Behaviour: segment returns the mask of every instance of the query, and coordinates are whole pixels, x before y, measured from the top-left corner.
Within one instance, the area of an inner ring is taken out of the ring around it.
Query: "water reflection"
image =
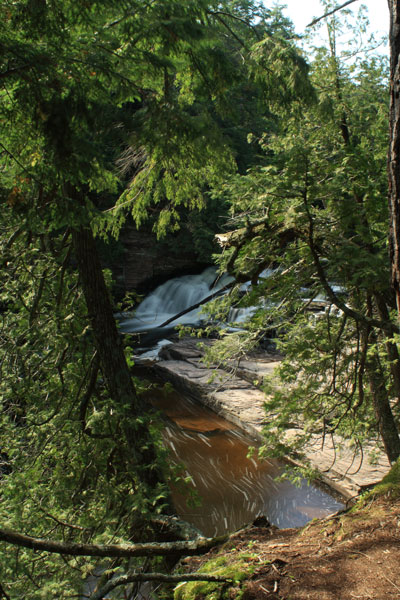
[[[204,535],[211,536],[239,529],[243,525],[251,522],[259,515],[265,515],[271,523],[281,528],[302,526],[312,518],[325,516],[342,508],[342,504],[323,491],[304,482],[298,488],[288,481],[276,482],[275,478],[282,472],[282,466],[275,460],[261,461],[247,457],[248,449],[254,442],[233,425],[197,403],[192,402],[175,393],[167,396],[152,398],[152,403],[169,417],[164,432],[164,439],[171,452],[173,462],[183,464],[187,474],[193,478],[193,488],[201,499],[201,506],[188,505],[186,497],[176,489],[172,490],[174,503],[179,515],[202,531]]]

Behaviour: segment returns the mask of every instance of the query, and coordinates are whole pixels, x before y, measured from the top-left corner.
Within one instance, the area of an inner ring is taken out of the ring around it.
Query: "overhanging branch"
[[[37,551],[41,551],[63,555],[78,556],[118,557],[123,558],[142,556],[194,555],[203,553],[227,540],[227,536],[222,536],[214,538],[200,538],[190,541],[162,542],[154,542],[133,544],[103,545],[71,543],[32,537],[9,529],[4,528],[0,530],[0,541],[27,548]]]
[[[274,236],[278,239],[279,248],[283,248],[289,243],[296,239],[303,239],[304,233],[296,229],[292,228],[278,230],[278,228],[269,226],[267,218],[254,222],[247,224],[247,227],[215,236],[220,245],[224,248],[234,248],[234,252],[228,263],[228,270],[232,268],[240,249],[248,242],[262,233],[267,233],[270,239]],[[390,321],[379,320],[374,318],[365,316],[360,312],[353,309],[335,293],[327,278],[314,241],[313,226],[313,221],[311,215],[306,205],[307,214],[310,224],[309,231],[307,237],[307,243],[310,249],[317,274],[330,302],[355,321],[364,325],[374,327],[384,331],[391,336],[395,333],[400,334],[400,327]]]
[[[392,335],[394,333],[400,333],[400,328],[393,323],[378,320],[368,316],[363,315],[361,312],[354,310],[338,297],[329,282],[327,278],[314,241],[314,225],[311,213],[305,200],[305,207],[309,221],[308,242],[309,248],[312,255],[315,268],[320,281],[330,301],[346,315],[364,326],[372,327],[380,329]]]

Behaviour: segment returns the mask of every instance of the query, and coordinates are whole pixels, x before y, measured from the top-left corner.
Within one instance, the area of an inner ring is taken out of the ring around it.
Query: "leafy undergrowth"
[[[371,491],[350,511],[327,519],[312,522],[301,530],[290,529],[280,530],[274,527],[250,527],[233,535],[223,547],[212,551],[206,557],[185,559],[184,568],[191,571],[198,570],[225,576],[234,580],[232,584],[181,584],[175,591],[174,600],[219,600],[226,599],[261,600],[400,600],[400,461],[378,486]]]

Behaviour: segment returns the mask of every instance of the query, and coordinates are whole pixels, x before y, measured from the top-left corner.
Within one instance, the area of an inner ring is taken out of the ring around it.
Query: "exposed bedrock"
[[[255,440],[263,441],[262,429],[264,421],[273,419],[273,415],[266,415],[263,406],[265,399],[265,394],[252,383],[273,372],[280,358],[276,355],[258,354],[241,361],[237,364],[230,364],[226,369],[206,367],[202,361],[203,351],[198,347],[199,339],[185,338],[177,342],[163,348],[160,354],[161,360],[153,365],[153,369],[163,380],[171,382],[177,390],[204,404],[223,417],[239,426]],[[327,438],[322,446],[320,437],[316,436],[313,446],[307,450],[306,455],[312,465],[321,472],[323,480],[346,497],[351,497],[359,493],[363,488],[379,481],[390,470],[390,465],[385,455],[381,453],[376,464],[369,464],[369,449],[365,448],[362,456],[346,445],[340,453],[335,451],[332,441]],[[287,435],[296,435],[296,429],[289,430]],[[211,340],[202,340],[203,344],[211,344]]]
[[[152,231],[138,230],[133,224],[124,227],[120,240],[122,251],[117,261],[113,260],[111,265],[118,294],[135,290],[139,293],[147,293],[160,284],[173,277],[202,271],[207,265],[200,262],[194,253],[174,251],[158,240]]]

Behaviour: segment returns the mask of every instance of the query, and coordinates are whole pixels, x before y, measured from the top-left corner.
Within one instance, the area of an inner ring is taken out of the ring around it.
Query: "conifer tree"
[[[0,24],[0,64],[2,140],[1,151],[3,177],[0,191],[4,206],[1,215],[2,250],[1,413],[2,540],[26,540],[17,548],[2,544],[0,564],[0,592],[13,597],[65,598],[78,593],[86,576],[96,571],[96,559],[40,555],[38,559],[29,548],[41,548],[31,539],[50,537],[73,544],[101,546],[108,542],[154,539],[163,514],[170,510],[165,478],[172,476],[162,459],[157,424],[147,410],[131,378],[128,359],[113,318],[108,282],[99,262],[95,236],[111,228],[117,235],[128,208],[139,226],[152,202],[160,208],[158,232],[175,227],[179,218],[177,206],[197,207],[205,203],[203,191],[236,166],[221,124],[226,90],[238,80],[238,69],[231,59],[237,48],[244,54],[250,21],[261,7],[248,2],[219,3],[211,1],[133,0],[117,5],[113,2],[55,0],[51,2],[5,1],[4,17]],[[125,555],[114,557],[99,584],[135,565]],[[131,183],[114,166],[123,155]],[[10,536],[4,527],[19,531],[28,537]]]

